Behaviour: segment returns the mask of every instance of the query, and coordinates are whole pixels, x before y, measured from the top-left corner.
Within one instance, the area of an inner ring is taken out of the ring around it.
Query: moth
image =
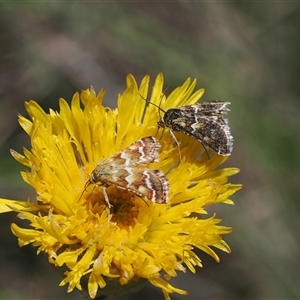
[[[231,154],[233,147],[233,138],[230,132],[230,128],[228,124],[228,120],[223,117],[229,110],[227,107],[231,102],[217,101],[213,101],[209,102],[204,102],[177,108],[172,108],[166,111],[165,111],[155,104],[150,102],[147,102],[159,108],[164,114],[157,123],[160,128],[169,128],[171,134],[178,148],[180,144],[172,131],[180,131],[198,140],[203,146],[211,149],[220,155],[227,156]]]
[[[94,184],[97,186],[103,186],[103,195],[109,208],[113,207],[110,203],[106,190],[107,187],[112,186],[129,191],[142,198],[145,198],[159,204],[168,202],[169,198],[169,184],[168,180],[163,172],[159,170],[155,170],[139,166],[158,161],[158,157],[161,146],[157,140],[153,137],[149,136],[150,137],[145,137],[135,142],[123,150],[103,161],[98,162],[96,167],[92,172],[89,179],[85,185],[85,190],[90,184]]]

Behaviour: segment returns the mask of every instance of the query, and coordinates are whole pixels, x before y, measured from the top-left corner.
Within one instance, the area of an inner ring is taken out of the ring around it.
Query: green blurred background
[[[10,147],[21,152],[23,146],[29,147],[29,139],[17,124],[17,113],[26,115],[23,102],[34,98],[47,112],[50,107],[57,110],[60,96],[70,102],[73,93],[93,85],[97,91],[106,86],[105,106],[115,107],[117,95],[125,89],[125,76],[131,72],[139,81],[145,74],[150,74],[152,79],[161,71],[165,77],[165,84],[174,87],[183,83],[187,77],[198,78],[197,87],[207,89],[202,100],[223,100],[231,102],[229,119],[235,141],[233,154],[225,166],[240,167],[242,173],[231,178],[231,182],[244,184],[244,188],[234,196],[235,206],[218,205],[213,208],[223,220],[223,224],[234,228],[233,233],[225,238],[233,250],[230,255],[219,252],[221,259],[220,265],[203,253],[199,253],[205,266],[195,274],[180,274],[172,283],[178,287],[189,290],[189,296],[171,295],[173,299],[299,299],[300,252],[299,233],[300,229],[299,172],[300,150],[299,136],[300,122],[300,59],[300,1],[183,1],[124,1],[20,2],[0,3],[0,185],[2,198],[17,199],[35,198],[35,192],[22,181],[19,172],[25,169],[10,156]],[[66,295],[66,287],[57,287],[63,277],[49,265],[43,255],[36,255],[36,248],[30,246],[19,248],[16,239],[10,232],[10,222],[21,222],[12,214],[0,215],[1,236],[0,243],[0,299],[84,299],[78,291]],[[148,286],[137,294],[123,297],[119,299],[163,299],[161,291]]]

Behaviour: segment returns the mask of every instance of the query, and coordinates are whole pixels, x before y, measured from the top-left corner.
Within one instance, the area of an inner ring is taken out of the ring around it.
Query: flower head
[[[229,247],[222,236],[231,232],[231,228],[220,225],[221,220],[213,216],[205,218],[206,212],[205,207],[211,204],[220,203],[233,204],[229,197],[242,186],[228,183],[228,177],[239,172],[236,168],[215,169],[228,158],[217,155],[208,156],[198,141],[182,133],[175,134],[180,142],[181,161],[179,161],[178,148],[168,130],[158,130],[159,110],[153,105],[147,105],[145,98],[166,110],[172,107],[178,107],[196,103],[203,93],[203,89],[194,92],[196,82],[189,79],[181,86],[177,88],[167,97],[163,93],[163,77],[160,73],[156,79],[151,96],[148,95],[150,77],[146,76],[139,87],[131,74],[127,78],[127,89],[118,99],[118,108],[112,109],[103,106],[104,89],[97,95],[91,87],[80,94],[74,94],[70,107],[65,100],[60,99],[60,112],[51,110],[46,114],[35,101],[26,102],[25,106],[30,118],[19,116],[19,123],[31,138],[31,150],[24,149],[24,155],[11,150],[14,158],[30,170],[21,173],[24,180],[34,188],[37,194],[36,201],[15,201],[4,199],[0,200],[0,212],[14,211],[19,212],[19,217],[30,221],[30,228],[22,228],[15,224],[11,225],[12,232],[17,236],[20,246],[31,244],[38,247],[38,252],[46,252],[52,265],[66,268],[65,276],[60,285],[69,284],[68,292],[74,289],[87,290],[90,297],[94,298],[98,294],[121,293],[147,281],[157,287],[161,288],[167,300],[170,293],[187,294],[183,290],[173,287],[168,281],[180,271],[185,272],[187,268],[194,273],[196,265],[202,267],[201,260],[193,251],[197,247],[219,261],[213,247],[230,253]],[[103,191],[103,186],[90,184],[83,190],[98,162],[107,159],[141,138],[156,135],[162,147],[158,162],[151,163],[147,168],[160,170],[168,178],[170,189],[170,201],[165,204],[158,204],[141,198],[126,189],[121,189],[113,185],[107,187],[106,192],[112,207],[108,208]]]

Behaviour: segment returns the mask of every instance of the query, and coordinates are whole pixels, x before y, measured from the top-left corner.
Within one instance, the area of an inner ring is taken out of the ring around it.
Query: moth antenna
[[[149,205],[146,200],[142,197],[138,195],[137,195],[139,198],[143,200],[148,207],[149,207]]]
[[[161,97],[160,98],[159,108],[158,106],[159,110],[159,114],[161,119],[160,111],[163,111],[165,113],[167,112],[162,109],[161,108],[161,103],[164,95],[166,95],[166,93],[171,86],[170,85],[168,86],[167,87],[163,92]]]
[[[209,160],[210,160],[210,157],[208,152],[205,146],[201,143],[206,153]]]
[[[158,108],[160,112],[161,111],[165,113],[167,112],[164,110],[159,106],[154,103],[153,103],[150,101],[149,101],[146,99],[140,94],[140,96],[144,101],[145,99],[146,103],[150,104]],[[161,100],[160,103],[161,105]]]

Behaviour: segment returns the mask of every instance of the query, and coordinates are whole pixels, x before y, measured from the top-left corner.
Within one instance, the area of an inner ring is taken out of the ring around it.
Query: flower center
[[[130,192],[113,186],[106,188],[106,192],[109,202],[112,207],[109,209],[108,205],[105,199],[102,186],[93,186],[91,192],[86,196],[88,209],[92,210],[93,213],[101,214],[105,210],[109,210],[109,214],[111,215],[111,222],[117,223],[117,226],[122,227],[135,226],[135,217],[136,219],[141,205],[146,205],[142,199]]]

